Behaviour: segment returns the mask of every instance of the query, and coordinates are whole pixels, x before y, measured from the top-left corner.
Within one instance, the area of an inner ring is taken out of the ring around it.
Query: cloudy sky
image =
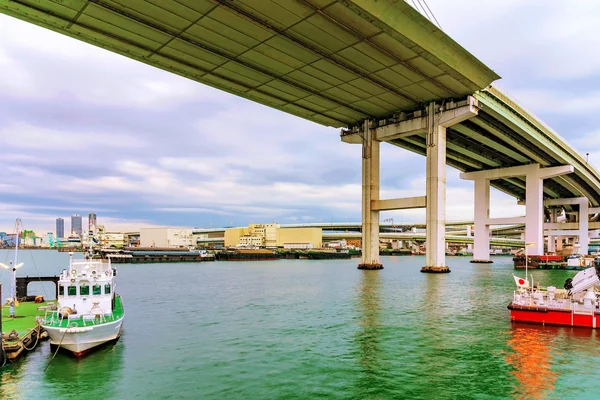
[[[281,223],[360,220],[360,147],[340,143],[338,129],[324,127],[236,97],[0,14],[0,231],[12,231],[16,217],[21,217],[26,228],[43,232],[54,231],[54,218],[96,212],[100,223],[110,230],[135,230],[142,226],[161,225],[202,227],[223,226],[276,221]],[[600,11],[599,1],[507,0],[431,0],[427,1],[445,31],[504,78],[496,83],[559,133],[595,165],[600,166],[600,38],[595,29]],[[423,195],[425,190],[425,158],[383,143],[382,148],[382,198]],[[448,169],[448,220],[472,219],[472,182],[460,181],[457,170]],[[521,215],[525,212],[510,197],[494,191],[491,215]],[[424,210],[384,212],[381,218],[394,218],[395,222],[424,221]]]

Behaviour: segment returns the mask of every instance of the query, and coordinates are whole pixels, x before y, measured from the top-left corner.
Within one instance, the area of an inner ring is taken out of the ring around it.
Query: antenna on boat
[[[70,252],[68,253],[69,257],[69,267],[71,267],[72,263],[73,252]]]

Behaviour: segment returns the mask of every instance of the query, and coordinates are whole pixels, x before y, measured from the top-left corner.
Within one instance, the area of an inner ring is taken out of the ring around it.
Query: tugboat
[[[513,301],[508,305],[511,321],[564,326],[586,327],[595,329],[600,323],[599,297],[600,293],[600,259],[596,259],[593,267],[580,271],[572,278],[567,279],[562,290],[552,286],[544,288],[535,285],[531,286],[528,279],[519,278],[513,275],[518,289],[513,293]]]
[[[57,301],[57,309],[53,311],[47,311],[42,325],[50,337],[51,348],[66,350],[76,357],[80,357],[95,348],[109,342],[116,342],[120,336],[124,317],[123,303],[120,296],[115,293],[116,286],[115,281],[116,269],[112,268],[110,260],[94,259],[90,254],[83,260],[73,260],[70,252],[69,268],[62,271],[58,282],[59,290]]]

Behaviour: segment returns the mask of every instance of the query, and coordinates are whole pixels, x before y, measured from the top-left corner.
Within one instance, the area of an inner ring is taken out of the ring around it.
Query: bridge
[[[475,258],[489,262],[489,226],[517,223],[526,224],[526,242],[534,245],[529,254],[543,254],[546,235],[550,251],[563,243],[561,237],[578,236],[582,252],[587,252],[589,221],[594,222],[600,212],[600,174],[555,133],[491,84],[500,77],[405,2],[388,0],[239,0],[120,1],[112,0],[0,0],[1,12],[245,98],[324,125],[342,128],[341,140],[362,146],[363,189],[362,212],[362,261],[359,268],[376,269],[382,267],[378,256],[379,214],[382,210],[426,208],[427,256],[423,272],[450,272],[445,262],[446,190],[446,163],[463,172],[460,177],[475,181]],[[425,196],[401,199],[379,199],[379,146],[383,141],[427,156]],[[526,205],[526,217],[493,219],[489,217],[490,185],[513,196]],[[569,229],[562,229],[556,218],[563,209],[569,215]]]
[[[361,222],[317,222],[313,223],[279,224],[281,228],[319,228],[325,231],[355,231],[359,232],[362,230],[362,226]],[[383,222],[379,224],[382,231],[389,230],[394,230],[418,228],[425,228],[426,224],[422,222],[406,223],[389,223]],[[223,234],[227,228],[223,227],[217,227],[215,228],[194,228],[192,231],[193,234],[205,234],[216,233]],[[473,224],[473,221],[448,221],[445,226],[452,227],[465,227]]]
[[[426,239],[426,233],[420,232],[381,232],[379,236],[382,239],[389,239],[403,241],[413,241],[424,242]],[[323,240],[332,241],[347,239],[362,239],[362,233],[358,232],[351,232],[347,231],[341,232],[323,232],[322,235]],[[514,248],[524,248],[524,240],[499,237],[493,237],[490,241],[490,245]],[[456,244],[473,244],[475,239],[471,236],[450,233],[445,234],[445,242]],[[217,237],[197,238],[195,243],[202,244],[224,244],[224,236]]]

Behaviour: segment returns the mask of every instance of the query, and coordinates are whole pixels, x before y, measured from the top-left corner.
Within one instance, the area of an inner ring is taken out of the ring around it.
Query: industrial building
[[[225,230],[224,239],[224,243],[226,247],[236,247],[240,246],[247,247],[262,247],[273,248],[277,247],[290,248],[318,248],[322,247],[322,230],[319,228],[281,228],[279,224],[251,224],[246,228],[229,228]]]
[[[175,248],[195,246],[194,240],[192,236],[192,229],[163,227],[159,227],[155,228],[140,228],[140,247],[168,247]]]
[[[99,242],[103,248],[123,248],[126,244],[125,238],[125,234],[121,232],[102,232],[98,235],[99,239]]]

